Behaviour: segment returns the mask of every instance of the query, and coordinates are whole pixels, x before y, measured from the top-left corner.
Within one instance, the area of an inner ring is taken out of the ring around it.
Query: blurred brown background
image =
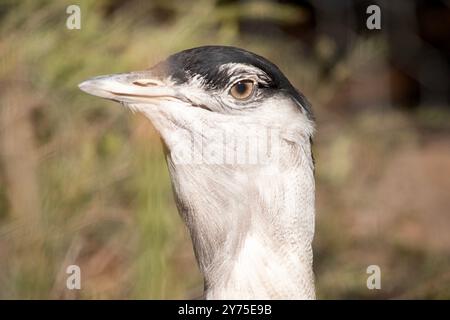
[[[234,45],[261,54],[278,65],[288,77],[312,102],[317,121],[315,144],[317,195],[317,221],[315,244],[315,271],[319,298],[417,298],[450,299],[450,97],[449,78],[450,32],[450,1],[205,1],[116,1],[24,1],[0,0],[0,299],[20,298],[119,298],[195,298],[203,290],[189,238],[175,208],[159,139],[149,122],[141,116],[128,113],[116,104],[91,97],[78,90],[77,84],[90,76],[143,69],[182,49],[208,44]],[[82,271],[82,290],[66,290],[66,266],[78,264]],[[379,264],[382,274],[382,290],[367,290],[366,267]],[[81,9],[81,30],[67,30],[66,7],[77,3]],[[381,30],[368,30],[366,9],[372,3],[381,7]]]

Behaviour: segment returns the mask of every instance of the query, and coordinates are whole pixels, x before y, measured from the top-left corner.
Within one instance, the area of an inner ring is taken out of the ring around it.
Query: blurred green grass
[[[202,284],[194,259],[189,237],[176,211],[160,141],[150,124],[142,116],[129,114],[118,105],[88,96],[78,90],[77,83],[94,75],[143,69],[182,49],[207,44],[220,44],[240,46],[259,53],[278,63],[292,81],[311,98],[319,122],[316,143],[318,198],[318,218],[315,251],[318,296],[324,298],[387,298],[404,297],[449,298],[448,269],[450,259],[448,238],[442,238],[443,246],[434,245],[427,231],[412,240],[425,239],[422,246],[409,241],[410,231],[395,237],[404,222],[391,219],[398,207],[377,207],[375,202],[384,197],[384,174],[389,166],[386,154],[396,155],[420,148],[423,140],[414,123],[432,122],[437,127],[447,126],[448,122],[432,121],[449,116],[440,112],[413,117],[389,110],[349,115],[344,119],[329,113],[323,106],[332,103],[346,80],[372,61],[384,57],[383,41],[361,40],[353,53],[334,67],[326,80],[319,77],[320,62],[327,57],[326,38],[317,47],[317,56],[298,56],[303,47],[286,37],[268,38],[263,35],[247,36],[239,32],[239,18],[245,17],[290,22],[305,18],[301,9],[271,2],[227,4],[205,1],[132,1],[123,6],[119,1],[79,1],[82,14],[82,30],[67,30],[65,25],[67,1],[4,1],[0,2],[1,32],[0,53],[1,111],[0,192],[0,298],[119,298],[193,298],[201,294]],[[386,273],[386,288],[378,293],[365,288],[365,269],[370,264],[379,264]],[[81,265],[83,290],[74,292],[65,289],[65,268],[71,264]],[[440,196],[435,212],[437,221],[448,227],[444,200]],[[411,204],[404,224],[420,218],[410,214],[416,208]],[[449,143],[446,135],[441,145]]]

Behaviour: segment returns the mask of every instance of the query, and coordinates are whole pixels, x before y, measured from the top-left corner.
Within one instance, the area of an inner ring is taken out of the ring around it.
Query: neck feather
[[[283,141],[280,157],[277,162],[262,166],[190,165],[176,165],[168,154],[168,164],[179,211],[189,229],[198,263],[204,277],[206,298],[213,299],[315,299],[312,265],[312,251],[311,247],[314,231],[314,173],[309,139],[305,139],[301,144]]]

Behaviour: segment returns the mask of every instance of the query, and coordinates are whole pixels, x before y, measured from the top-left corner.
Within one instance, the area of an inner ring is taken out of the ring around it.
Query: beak
[[[131,72],[133,73],[116,74],[96,77],[85,81],[78,85],[81,90],[92,95],[124,103],[150,103],[156,99],[178,99],[176,90],[155,77],[153,77],[147,72]]]

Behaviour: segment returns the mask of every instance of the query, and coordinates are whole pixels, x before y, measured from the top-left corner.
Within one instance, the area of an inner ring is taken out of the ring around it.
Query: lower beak
[[[133,73],[117,74],[96,77],[85,81],[78,85],[81,90],[92,95],[124,103],[141,103],[150,102],[155,99],[170,99],[177,98],[177,94],[173,88],[165,84],[160,80],[153,77],[149,77],[148,73],[142,72],[131,72]]]

